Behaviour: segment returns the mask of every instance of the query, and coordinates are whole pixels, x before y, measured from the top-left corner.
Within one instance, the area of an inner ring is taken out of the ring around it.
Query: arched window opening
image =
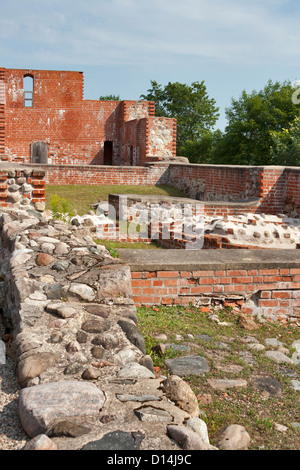
[[[23,80],[24,103],[24,107],[33,107],[33,102],[34,80],[32,75],[24,75]]]

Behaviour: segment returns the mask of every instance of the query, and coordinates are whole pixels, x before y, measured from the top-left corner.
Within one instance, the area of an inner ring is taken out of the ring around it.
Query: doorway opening
[[[31,163],[36,163],[47,164],[48,162],[48,144],[42,141],[38,141],[31,144]]]
[[[109,141],[105,141],[104,144],[104,165],[112,165],[113,155],[113,142]]]

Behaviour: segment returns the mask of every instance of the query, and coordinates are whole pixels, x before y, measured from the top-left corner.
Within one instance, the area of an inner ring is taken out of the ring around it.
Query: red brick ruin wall
[[[217,269],[213,270],[181,271],[174,266],[174,271],[132,271],[132,298],[137,306],[146,305],[187,305],[191,304],[207,305],[211,302],[223,300],[224,306],[239,306],[242,312],[248,314],[258,313],[266,318],[280,321],[284,320],[293,321],[300,316],[300,268],[277,268],[269,269],[257,268],[235,269],[229,268],[225,270]],[[255,299],[256,306],[252,303]]]
[[[84,80],[82,72],[73,72],[8,69],[0,68],[0,155],[2,161],[25,163],[31,163],[31,144],[40,141],[46,142],[49,148],[48,163],[55,164],[97,165],[104,164],[104,143],[108,141],[113,143],[112,165],[143,165],[149,156],[176,155],[176,121],[172,119],[154,117],[156,105],[152,102],[140,101],[104,101],[83,99]],[[24,106],[24,80],[26,76],[33,77],[33,106]],[[160,145],[159,132],[164,132],[162,145]],[[153,142],[153,133],[159,134],[157,142]]]
[[[209,202],[209,207],[213,209],[212,212],[216,211],[220,201],[225,201],[230,202],[226,210],[230,210],[230,204],[232,207],[232,211],[238,213],[238,205],[252,201],[252,205],[243,207],[243,211],[275,214],[283,212],[287,203],[291,203],[296,208],[300,206],[300,168],[294,167],[276,167],[268,166],[264,167],[230,166],[198,165],[180,165],[172,164],[170,168],[168,183],[182,190],[190,197]]]
[[[222,216],[233,214],[239,214],[247,212],[276,214],[284,212],[288,203],[295,209],[300,208],[300,168],[292,167],[251,167],[178,164],[171,163],[159,164],[153,164],[142,166],[122,166],[37,165],[46,172],[45,178],[46,184],[59,185],[78,184],[95,185],[106,185],[110,184],[149,185],[169,184],[183,191],[187,196],[204,202],[206,214]]]

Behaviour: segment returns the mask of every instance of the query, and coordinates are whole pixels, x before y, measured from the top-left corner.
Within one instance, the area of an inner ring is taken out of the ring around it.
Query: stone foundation
[[[45,210],[45,171],[34,167],[17,166],[12,164],[1,163],[0,168],[0,208],[10,207],[13,208],[26,208],[31,207],[39,211]]]
[[[131,297],[132,291],[130,269],[126,263],[111,257],[104,247],[98,246],[92,240],[93,232],[89,227],[78,227],[45,218],[41,213],[15,209],[1,210],[1,254],[4,279],[2,307],[4,317],[6,353],[15,360],[16,372],[21,390],[19,396],[20,422],[29,439],[25,449],[52,450],[74,450],[105,447],[107,438],[114,449],[149,450],[180,450],[182,433],[194,434],[193,449],[215,449],[185,425],[190,418],[200,419],[197,399],[188,385],[177,376],[175,386],[171,378],[166,378],[155,372],[151,358],[146,354],[144,338],[138,330],[136,308]],[[169,437],[180,428],[180,439]]]

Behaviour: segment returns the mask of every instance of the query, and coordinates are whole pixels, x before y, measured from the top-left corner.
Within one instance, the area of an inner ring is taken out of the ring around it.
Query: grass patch
[[[83,215],[92,209],[90,205],[100,200],[107,201],[109,194],[127,194],[150,195],[156,195],[178,197],[187,197],[186,195],[176,188],[166,185],[152,186],[122,185],[46,185],[45,191],[46,205],[46,209],[51,209],[51,198],[56,194],[61,198],[71,201],[73,208],[77,210],[78,215]]]
[[[299,338],[299,329],[291,326],[286,327],[278,323],[274,324],[267,322],[261,325],[257,331],[247,331],[238,324],[238,316],[229,309],[218,312],[219,319],[228,325],[219,325],[210,318],[210,312],[202,312],[198,307],[139,307],[138,309],[139,328],[145,337],[147,353],[151,355],[155,367],[159,367],[162,374],[167,376],[169,372],[163,362],[170,357],[190,355],[199,355],[205,357],[210,366],[210,371],[203,375],[196,375],[184,377],[191,387],[199,401],[199,407],[204,413],[211,442],[213,438],[221,429],[230,424],[239,424],[245,427],[251,438],[250,450],[300,450],[300,431],[291,425],[300,420],[299,393],[291,387],[291,377],[282,373],[282,368],[287,368],[299,377],[299,365],[277,364],[265,355],[265,350],[275,349],[265,344],[266,338],[277,338],[289,350],[288,357],[293,353],[292,342]],[[279,381],[283,393],[279,396],[268,395],[257,388],[253,379],[258,376],[269,377]],[[247,382],[247,388],[230,388],[223,391],[212,388],[208,382],[208,378],[244,378]],[[179,353],[167,349],[164,355],[156,353],[155,347],[160,342],[190,346],[190,351]],[[242,339],[248,336],[253,337],[266,348],[262,351],[254,351]],[[276,423],[286,426],[287,430],[283,432],[277,431],[275,427]],[[168,339],[164,341],[155,338],[155,336],[164,332]],[[210,341],[199,339],[196,335],[209,335]],[[247,362],[245,354],[250,354],[253,360],[252,364]],[[182,335],[179,341],[177,335]],[[208,401],[202,399],[209,397]],[[228,347],[224,348],[224,342]]]
[[[117,250],[118,248],[135,249],[162,249],[162,247],[156,243],[154,242],[149,243],[143,242],[135,242],[117,241],[103,240],[97,239],[95,240],[94,240],[97,244],[105,246],[108,250],[113,249],[113,250]]]

